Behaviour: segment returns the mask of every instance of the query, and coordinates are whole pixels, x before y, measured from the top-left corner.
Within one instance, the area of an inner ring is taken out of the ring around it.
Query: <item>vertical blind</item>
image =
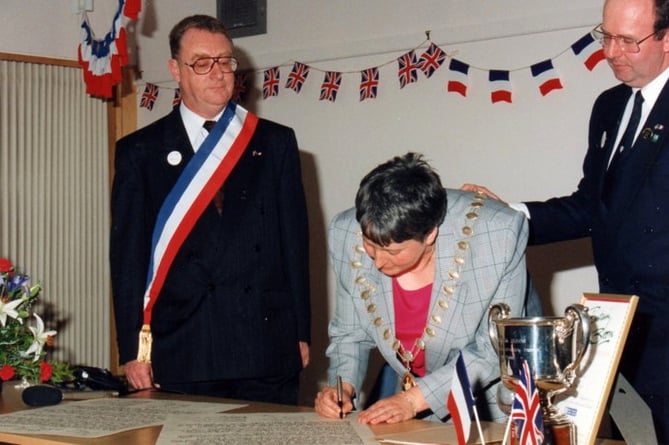
[[[36,310],[45,321],[46,327],[58,330],[53,357],[78,364],[109,367],[110,347],[110,283],[108,263],[109,204],[107,103],[87,96],[80,68],[0,59],[0,257],[6,257],[44,287]]]

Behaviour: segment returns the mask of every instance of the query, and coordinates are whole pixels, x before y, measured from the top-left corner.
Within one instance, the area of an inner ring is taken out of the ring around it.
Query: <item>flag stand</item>
[[[513,421],[511,416],[509,415],[503,438],[501,445],[507,445],[508,441],[508,436],[509,434],[512,421]]]
[[[479,433],[480,441],[481,445],[485,445],[485,439],[478,414],[475,404],[473,408],[474,416],[476,421],[477,427]]]

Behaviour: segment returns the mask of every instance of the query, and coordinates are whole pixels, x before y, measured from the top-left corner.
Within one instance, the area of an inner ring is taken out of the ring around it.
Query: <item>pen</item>
[[[338,375],[336,385],[337,383],[337,400],[339,408],[339,415],[340,419],[343,419],[344,415],[343,410],[342,387],[342,381],[341,376]]]

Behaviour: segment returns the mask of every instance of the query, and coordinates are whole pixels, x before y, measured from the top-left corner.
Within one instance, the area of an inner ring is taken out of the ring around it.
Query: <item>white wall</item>
[[[244,64],[257,70],[254,77],[256,101],[246,105],[263,116],[295,128],[300,144],[311,219],[315,364],[305,378],[311,388],[321,377],[326,364],[323,355],[332,288],[325,255],[325,225],[336,212],[352,205],[359,179],[374,166],[392,156],[410,150],[423,152],[435,164],[447,186],[458,187],[466,181],[485,184],[509,201],[539,199],[570,193],[576,186],[586,145],[587,119],[596,94],[616,83],[604,61],[590,73],[571,52],[570,46],[599,22],[602,0],[508,0],[500,3],[483,0],[423,0],[412,2],[397,0],[275,0],[268,2],[268,34],[235,40]],[[0,50],[75,59],[79,35],[79,18],[70,13],[71,0],[4,0],[0,28]],[[167,1],[146,1],[139,21],[131,25],[137,46],[131,49],[143,77],[137,81],[159,83],[162,93],[154,110],[139,109],[140,127],[170,111],[173,91],[166,65],[169,53],[166,35],[177,20],[192,13],[215,13],[215,0]],[[550,310],[560,313],[586,291],[598,291],[587,240],[529,248],[530,271]],[[420,72],[418,82],[399,89],[395,58],[424,41],[426,29],[442,50],[471,65],[467,98],[444,91],[448,73],[445,65],[428,80]],[[529,65],[551,58],[565,88],[542,98],[529,74]],[[511,69],[514,103],[490,104],[487,69]],[[378,99],[358,102],[359,70],[382,65]],[[336,103],[318,100],[323,73],[315,69],[346,72]],[[280,95],[263,101],[256,92],[262,82],[262,69],[282,64]],[[300,95],[283,87],[294,59],[312,66],[312,71]],[[99,38],[106,32],[117,2],[98,1],[89,17]]]

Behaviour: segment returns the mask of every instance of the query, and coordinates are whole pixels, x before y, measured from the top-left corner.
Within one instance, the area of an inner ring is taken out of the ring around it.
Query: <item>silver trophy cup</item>
[[[590,334],[590,321],[586,307],[579,304],[570,305],[566,308],[564,317],[547,317],[511,318],[509,306],[503,303],[492,305],[489,311],[489,334],[492,344],[498,355],[502,382],[511,391],[515,391],[515,385],[520,379],[519,375],[524,359],[528,362],[539,393],[545,426],[555,430],[553,436],[570,436],[562,440],[555,437],[554,443],[575,443],[575,431],[567,416],[560,414],[553,404],[553,397],[569,389],[573,384],[578,366],[588,347]]]

